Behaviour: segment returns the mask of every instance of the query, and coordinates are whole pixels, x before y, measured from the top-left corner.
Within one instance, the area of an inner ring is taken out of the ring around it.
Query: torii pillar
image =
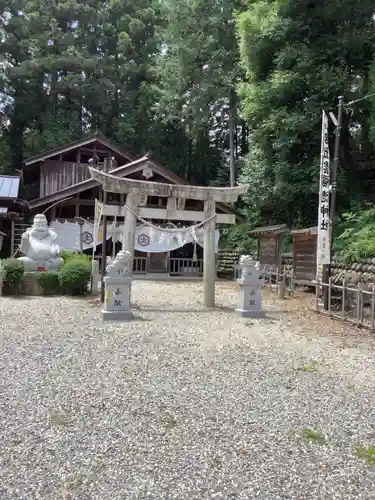
[[[148,196],[168,197],[167,209],[170,213],[170,218],[179,219],[176,204],[178,199],[188,199],[204,201],[204,208],[205,220],[209,219],[204,225],[204,274],[203,278],[204,286],[204,306],[210,308],[215,306],[216,254],[215,238],[216,218],[216,202],[227,203],[233,203],[237,201],[238,197],[246,193],[248,189],[247,185],[232,187],[206,187],[186,185],[175,185],[116,177],[110,174],[102,172],[92,167],[88,167],[92,178],[101,184],[104,190],[113,193],[127,193],[126,206],[130,209],[126,212],[124,225],[122,249],[129,251],[132,256],[130,264],[131,269],[134,255],[136,222],[136,215],[141,198]]]

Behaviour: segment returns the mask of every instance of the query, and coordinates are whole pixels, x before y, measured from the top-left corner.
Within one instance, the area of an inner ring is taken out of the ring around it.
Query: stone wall
[[[238,250],[228,249],[219,249],[217,256],[217,272],[218,276],[222,276],[225,277],[229,276],[234,277],[234,267],[238,262],[240,255],[245,253]]]
[[[349,284],[357,285],[359,283],[375,283],[375,258],[362,259],[350,265],[345,265],[338,257],[334,257],[332,265],[332,282],[335,284],[341,284],[345,280],[349,286]],[[218,273],[221,274],[233,276],[235,264],[238,262],[240,256],[247,252],[230,249],[220,249],[218,253]],[[283,254],[282,259],[282,272],[290,273],[292,270],[292,265],[293,261],[292,254]]]
[[[345,265],[341,260],[334,256],[331,268],[332,282],[335,284],[342,284],[344,280],[348,284],[356,285],[360,283],[366,284],[375,283],[375,258],[361,259],[351,265]]]

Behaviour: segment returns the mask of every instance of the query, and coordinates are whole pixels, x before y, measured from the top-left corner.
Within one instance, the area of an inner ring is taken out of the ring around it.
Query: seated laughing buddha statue
[[[24,264],[25,271],[58,271],[63,264],[63,260],[60,256],[60,248],[55,242],[57,238],[57,234],[53,230],[48,227],[48,223],[44,213],[35,215],[32,227],[28,229],[22,235],[20,250],[25,256],[19,258]]]

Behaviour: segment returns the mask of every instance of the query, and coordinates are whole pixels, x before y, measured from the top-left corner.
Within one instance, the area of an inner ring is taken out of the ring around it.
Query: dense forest
[[[6,173],[14,172],[28,156],[98,131],[137,155],[150,151],[162,164],[196,184],[229,184],[245,181],[251,186],[242,208],[248,224],[284,222],[297,226],[316,223],[322,109],[336,112],[338,95],[344,95],[346,103],[360,100],[346,107],[340,154],[341,164],[338,181],[339,209],[351,210],[371,196],[369,178],[375,178],[375,98],[361,99],[375,91],[375,8],[373,0],[327,0],[323,2],[299,0],[109,0],[0,0],[1,63],[0,88],[1,115],[0,170]]]

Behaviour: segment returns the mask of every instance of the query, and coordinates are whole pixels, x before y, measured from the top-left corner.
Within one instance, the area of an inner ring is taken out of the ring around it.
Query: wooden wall
[[[304,281],[309,282],[316,279],[316,269],[317,237],[315,234],[306,234],[302,233],[293,235],[293,263],[294,277],[296,281]]]
[[[277,242],[275,237],[271,236],[272,237],[264,236],[260,236],[258,240],[258,257],[262,265],[263,264],[274,265],[275,263],[277,248]]]
[[[258,237],[258,259],[261,264],[271,265],[277,267],[281,266],[280,241],[279,236],[273,235],[262,235]]]
[[[53,194],[65,188],[91,178],[88,168],[89,165],[80,163],[51,160],[47,160],[41,164],[40,181],[40,192],[39,196],[41,197]]]

